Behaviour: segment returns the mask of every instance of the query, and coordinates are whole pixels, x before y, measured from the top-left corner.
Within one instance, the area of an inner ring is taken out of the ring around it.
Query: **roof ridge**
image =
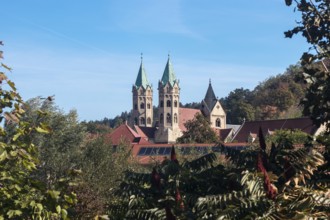
[[[133,135],[135,137],[141,137],[138,133],[133,130],[129,125],[125,124],[123,124]]]

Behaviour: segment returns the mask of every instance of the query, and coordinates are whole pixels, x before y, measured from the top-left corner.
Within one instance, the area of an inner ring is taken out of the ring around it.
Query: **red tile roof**
[[[314,135],[317,129],[317,127],[313,125],[311,119],[307,118],[296,118],[292,119],[286,119],[274,120],[256,121],[244,122],[240,129],[237,132],[233,140],[233,141],[240,142],[247,142],[248,138],[251,133],[258,134],[259,128],[260,127],[261,127],[264,134],[268,134],[268,131],[273,131],[283,129],[287,129],[291,130],[298,129],[311,135]]]
[[[108,139],[111,141],[112,145],[118,145],[123,141],[127,141],[132,144],[149,144],[149,142],[143,137],[142,137],[126,124],[123,124],[118,127],[111,133],[107,136],[107,140]]]
[[[185,108],[179,108],[179,129],[180,127],[181,131],[185,131],[187,130],[185,126],[184,125],[188,120],[192,120],[198,112],[199,113],[201,114],[201,111],[199,109]]]
[[[229,136],[230,135],[232,134],[233,129],[231,128],[221,129],[217,129],[215,128],[214,130],[219,137],[221,141],[225,141]]]

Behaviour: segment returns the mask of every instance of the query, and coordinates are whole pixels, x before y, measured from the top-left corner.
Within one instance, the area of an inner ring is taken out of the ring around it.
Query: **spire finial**
[[[168,59],[170,59],[170,50],[168,53]]]
[[[141,63],[143,60],[143,53],[141,53]]]
[[[209,84],[211,84],[211,77],[209,80]]]

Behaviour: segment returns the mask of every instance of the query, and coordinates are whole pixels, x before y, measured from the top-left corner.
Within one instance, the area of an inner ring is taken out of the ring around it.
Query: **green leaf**
[[[8,154],[7,153],[6,151],[3,151],[1,155],[0,153],[0,161],[4,161],[3,160],[7,159]]]
[[[8,217],[11,218],[15,216],[19,216],[22,215],[22,211],[20,210],[9,210],[7,213]]]
[[[68,215],[67,211],[64,209],[61,210],[61,215],[62,219],[67,219],[67,215]]]
[[[60,214],[61,212],[61,208],[59,204],[56,208],[57,213]]]
[[[8,66],[2,63],[1,62],[1,66],[5,68],[6,69],[11,72],[12,70],[12,68],[8,67]]]
[[[57,200],[58,198],[59,200],[60,191],[50,190],[49,189],[48,193],[51,197],[52,198]]]
[[[17,141],[15,140],[19,139],[17,138],[21,136],[21,133],[16,133],[12,139],[13,141]]]
[[[43,209],[43,205],[40,203],[39,203],[36,205],[39,211],[42,211]]]
[[[50,131],[47,129],[43,128],[39,126],[40,127],[36,127],[36,131],[40,133],[43,133],[48,134]]]
[[[7,82],[10,87],[14,90],[16,91],[15,83],[9,80]]]

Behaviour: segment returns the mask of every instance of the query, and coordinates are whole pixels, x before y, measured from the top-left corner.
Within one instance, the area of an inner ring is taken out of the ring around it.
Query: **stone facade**
[[[141,63],[138,75],[135,83],[132,88],[133,97],[132,120],[130,124],[132,125],[136,125],[146,127],[152,127],[153,125],[153,92],[152,87],[149,83],[147,79],[146,73],[144,68],[142,60],[141,59]]]
[[[169,57],[162,77],[163,78],[159,81],[158,88],[159,95],[158,114],[159,124],[158,128],[155,133],[155,142],[162,143],[175,143],[177,138],[181,136],[182,134],[179,128],[179,114],[180,92],[179,81],[177,81],[171,62]]]
[[[182,135],[182,128],[180,128],[180,109],[179,105],[180,101],[180,90],[179,81],[176,77],[169,56],[162,78],[158,84],[158,95],[159,101],[158,105],[157,126],[155,129],[154,138],[154,142],[159,143],[175,143],[177,138]],[[142,61],[136,82],[132,89],[133,97],[133,105],[132,116],[133,120],[132,124],[142,127],[150,127],[154,126],[152,121],[153,117],[153,111],[152,100],[153,90],[147,79],[146,73],[143,66],[143,62]],[[207,117],[210,122],[210,126],[215,129],[226,129],[226,114],[219,101],[215,95],[210,81],[208,89],[204,99],[202,101],[202,106],[201,111],[204,116]]]
[[[212,128],[219,129],[225,129],[226,127],[226,114],[219,101],[215,95],[212,86],[211,82],[210,80],[208,89],[204,99],[202,101],[201,110],[205,117],[207,117],[210,122]]]

